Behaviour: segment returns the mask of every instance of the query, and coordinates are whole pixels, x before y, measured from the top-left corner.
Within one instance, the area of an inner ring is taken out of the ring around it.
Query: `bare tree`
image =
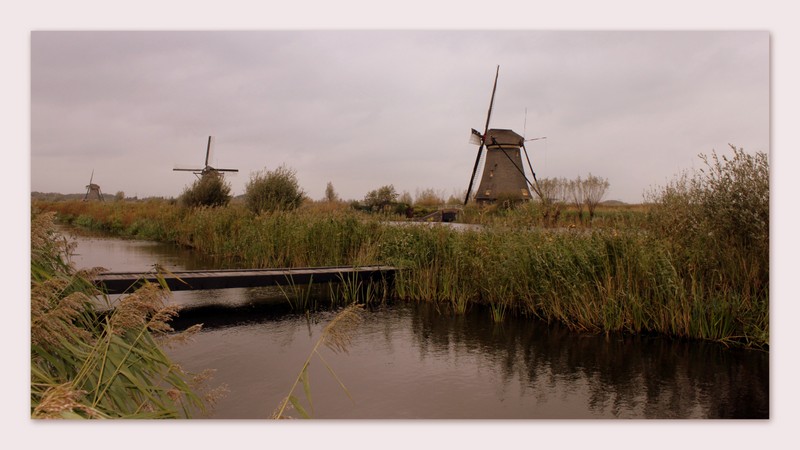
[[[568,188],[567,188],[572,205],[576,207],[580,223],[583,223],[583,209],[585,205],[584,187],[580,175],[574,180],[568,181]]]
[[[404,192],[397,198],[398,203],[402,203],[406,205],[412,205],[413,203],[413,199],[410,193],[406,191],[402,191]]]
[[[463,200],[466,196],[466,189],[460,190],[453,189],[451,194],[448,198],[446,202],[447,205],[462,205]]]
[[[584,196],[588,211],[589,211],[589,221],[591,222],[594,216],[596,207],[602,200],[605,195],[607,190],[610,185],[607,179],[593,176],[590,172],[588,177],[582,182]]]
[[[325,200],[329,202],[335,202],[339,201],[339,198],[334,189],[332,182],[328,181],[325,192]]]
[[[422,190],[417,189],[416,194],[415,205],[430,207],[438,206],[445,203],[444,194],[437,192],[431,188],[426,189]]]
[[[566,179],[562,178],[545,178],[538,181],[538,193],[541,199],[543,220],[545,224],[549,223],[553,225],[556,225],[565,204],[568,183]]]

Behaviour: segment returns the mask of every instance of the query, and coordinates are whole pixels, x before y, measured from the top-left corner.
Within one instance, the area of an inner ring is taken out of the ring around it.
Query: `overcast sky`
[[[228,176],[234,194],[241,194],[252,173],[285,165],[295,171],[301,186],[312,199],[322,198],[329,180],[343,199],[362,199],[368,191],[387,184],[413,195],[429,187],[447,196],[465,191],[478,148],[468,142],[471,127],[483,130],[497,65],[500,69],[490,128],[509,128],[529,138],[548,138],[526,143],[537,177],[574,177],[591,174],[609,179],[608,198],[637,204],[652,187],[663,185],[682,171],[701,167],[698,153],[729,152],[728,143],[749,151],[769,151],[770,33],[761,31],[340,31],[34,31],[31,35],[31,191],[83,193],[91,175],[105,194],[176,197],[196,178],[189,172],[173,172],[173,167],[202,167],[208,135],[215,137],[212,167],[240,169],[238,175]]]

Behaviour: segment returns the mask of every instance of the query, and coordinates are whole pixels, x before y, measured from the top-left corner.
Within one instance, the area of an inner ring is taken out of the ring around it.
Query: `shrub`
[[[650,213],[650,222],[660,232],[688,245],[698,244],[697,240],[706,237],[714,241],[757,252],[764,257],[768,251],[769,233],[769,172],[767,155],[761,151],[752,156],[732,146],[733,158],[712,153],[711,157],[699,155],[707,167],[692,177],[685,173],[655,194],[650,194],[650,200],[655,204]]]
[[[248,209],[257,214],[266,211],[293,210],[302,204],[305,194],[299,185],[294,171],[284,166],[280,166],[273,171],[262,171],[252,174],[245,191],[245,203]]]
[[[367,193],[364,199],[365,206],[371,210],[376,211],[383,211],[388,206],[396,202],[398,195],[393,185],[389,184]]]
[[[648,215],[648,224],[654,236],[658,236],[670,243],[673,251],[692,276],[713,280],[715,289],[722,289],[722,278],[731,291],[743,296],[753,295],[760,299],[767,298],[769,279],[769,172],[767,155],[761,151],[751,155],[732,146],[733,154],[730,158],[712,153],[711,157],[699,155],[707,167],[692,176],[684,174],[655,194],[650,194],[650,200],[654,203]]]
[[[205,174],[199,179],[194,182],[191,187],[187,187],[182,194],[180,198],[180,203],[188,207],[207,206],[224,206],[228,204],[231,198],[230,192],[231,188],[229,184],[224,181],[223,175],[215,171],[212,171]]]

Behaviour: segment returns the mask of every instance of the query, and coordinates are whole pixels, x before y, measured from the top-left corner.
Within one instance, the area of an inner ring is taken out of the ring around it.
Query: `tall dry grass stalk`
[[[146,286],[131,294],[124,296],[114,310],[109,313],[99,311],[95,299],[102,298],[107,306],[109,301],[94,289],[85,273],[76,272],[65,260],[69,246],[55,230],[52,214],[42,214],[32,211],[31,286],[31,418],[185,418],[205,411],[205,404],[191,384],[191,375],[180,369],[162,352],[159,341],[172,337],[169,321],[177,312],[164,304],[165,292],[153,285]]]
[[[323,330],[304,363],[299,374],[294,381],[287,395],[272,415],[272,419],[284,419],[291,418],[286,413],[291,405],[302,418],[311,419],[313,415],[313,406],[308,369],[312,359],[316,356],[347,395],[352,400],[349,392],[319,351],[323,345],[327,346],[330,350],[336,353],[346,353],[356,330],[363,321],[363,305],[354,303],[339,312]],[[294,393],[299,384],[302,384],[307,404],[307,408]]]

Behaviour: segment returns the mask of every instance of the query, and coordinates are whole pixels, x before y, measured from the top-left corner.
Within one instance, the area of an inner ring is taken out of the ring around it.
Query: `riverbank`
[[[63,223],[106,231],[119,235],[167,242],[193,249],[231,267],[293,267],[388,264],[406,269],[395,279],[396,296],[405,300],[435,302],[441,310],[460,315],[475,305],[489,305],[494,320],[500,322],[508,315],[527,316],[564,323],[572,329],[599,332],[659,333],[679,338],[701,339],[765,349],[769,342],[768,262],[726,248],[727,258],[719,260],[716,248],[688,248],[647,226],[621,226],[567,229],[557,232],[531,224],[529,211],[521,210],[485,223],[481,229],[454,229],[447,227],[400,227],[386,224],[378,217],[344,209],[315,210],[309,209],[256,215],[235,204],[219,208],[183,208],[165,201],[134,202],[36,202],[34,208],[56,212]]]

